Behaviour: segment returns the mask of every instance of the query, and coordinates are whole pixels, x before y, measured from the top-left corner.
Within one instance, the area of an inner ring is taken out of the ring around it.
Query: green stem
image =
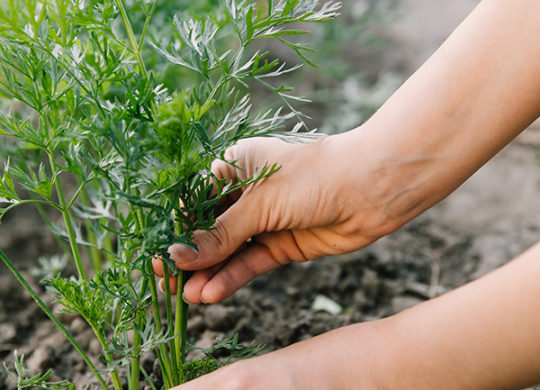
[[[3,214],[5,214],[13,209],[22,205],[28,204],[41,205],[49,205],[54,207],[61,212],[62,208],[62,207],[51,201],[39,200],[35,200],[32,199],[28,200],[22,200],[7,207],[3,209]]]
[[[122,0],[115,0],[121,15],[123,22],[125,26],[127,35],[139,66],[143,77],[147,79],[147,72],[146,67],[143,61],[141,56],[139,44],[137,42],[130,22]]]
[[[113,264],[115,260],[113,244],[111,239],[111,235],[107,234],[104,239],[104,243],[103,243],[105,251],[105,257],[108,263],[109,264]]]
[[[175,342],[175,348],[177,355],[177,360],[180,364],[181,369],[180,376],[180,383],[184,383],[185,379],[184,366],[186,354],[187,334],[188,305],[182,298],[182,294],[187,277],[186,271],[179,271],[177,277],[176,300],[175,323],[174,333],[176,337],[174,340]],[[180,221],[176,219],[175,224],[175,229],[178,235],[184,231],[184,227]],[[170,198],[171,203],[174,204],[179,201]],[[179,210],[174,213],[180,213]]]
[[[102,347],[103,353],[105,358],[107,362],[111,362],[115,359],[106,351],[109,347],[105,337],[101,331],[97,329],[89,322],[96,336]],[[111,376],[115,390],[123,390],[122,384],[116,368],[113,368],[111,372]]]
[[[187,303],[183,301],[181,293],[183,289],[186,279],[186,271],[180,271],[177,278],[177,292],[176,301],[175,324],[175,335],[177,336],[175,339],[175,345],[177,356],[177,361],[181,363],[180,368],[184,366],[186,354],[187,334],[187,327],[188,311],[189,307]],[[184,373],[182,368],[180,375],[180,383],[184,383]]]
[[[40,298],[15,267],[2,250],[0,250],[0,257],[2,260],[14,275],[19,282],[44,312],[65,336],[82,358],[101,385],[103,389],[108,390],[108,386],[97,369],[81,346],[77,342],[69,332]]]
[[[170,285],[169,275],[169,269],[167,264],[163,262],[163,276],[165,288],[166,304],[167,326],[169,330],[174,329],[173,316]],[[175,339],[172,339],[169,343],[171,362],[173,368],[172,377],[175,386],[179,384],[178,374],[178,363],[176,351]],[[178,336],[175,333],[174,336]]]
[[[94,271],[98,272],[102,270],[102,261],[100,252],[97,246],[97,239],[92,229],[92,225],[90,219],[86,218],[84,221],[84,225],[86,230],[88,242],[93,245],[89,249],[89,257],[91,260],[92,267]],[[80,192],[82,204],[89,207],[89,200],[88,195],[85,189]]]
[[[140,350],[142,339],[138,329],[142,329],[144,326],[145,316],[145,312],[138,311],[136,316],[135,323],[134,331],[133,348],[133,352],[131,364],[130,382],[128,388],[134,390],[138,390],[139,386],[140,366],[140,356],[141,352]],[[148,285],[148,278],[144,276],[141,286],[141,290],[139,296],[140,301],[142,301],[146,292]]]
[[[141,46],[143,42],[143,39],[141,39],[140,43],[137,43],[134,33],[123,3],[123,0],[115,0],[121,15],[128,37],[131,46],[134,53],[141,72],[142,77],[148,80],[148,73],[145,65],[141,55]],[[152,100],[151,104],[152,110],[155,114],[156,110],[155,102]],[[148,17],[146,23],[149,23],[150,19]],[[144,31],[143,38],[146,34]]]
[[[147,270],[150,276],[148,276],[150,286],[152,301],[153,313],[156,326],[156,332],[161,335],[163,331],[163,326],[161,321],[161,317],[158,298],[157,292],[157,288],[155,280],[153,276],[153,272],[151,264],[148,261]],[[172,387],[172,368],[170,360],[168,356],[166,348],[164,344],[159,344],[158,351],[159,360],[164,383],[167,388]]]
[[[145,41],[151,19],[155,11],[157,3],[157,0],[154,0],[152,4],[148,9],[147,7],[147,15],[143,29],[138,45],[139,48],[141,48]]]
[[[66,205],[63,189],[60,182],[57,171],[53,153],[48,154],[52,175],[54,178],[55,185],[60,205],[62,209],[62,213],[67,231],[70,246],[72,254],[79,276],[83,280],[87,280],[86,272],[85,272],[80,253],[76,242],[76,238],[69,210]]]
[[[153,390],[157,390],[152,380],[146,371],[143,367],[141,367],[141,371],[147,383],[151,388]]]

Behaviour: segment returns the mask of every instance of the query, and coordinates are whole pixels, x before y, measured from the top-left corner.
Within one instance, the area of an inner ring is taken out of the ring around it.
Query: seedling
[[[195,247],[191,234],[198,229],[213,229],[221,198],[273,174],[280,167],[270,164],[261,168],[247,180],[232,183],[215,178],[208,168],[214,159],[225,160],[224,151],[240,139],[273,134],[291,139],[309,135],[301,113],[294,109],[294,102],[303,99],[292,95],[292,89],[279,84],[282,77],[300,66],[288,66],[261,49],[269,38],[288,46],[308,63],[311,49],[294,39],[304,34],[298,23],[328,21],[338,13],[339,3],[314,0],[272,0],[257,2],[226,0],[210,8],[206,17],[187,18],[188,11],[173,16],[168,29],[151,21],[166,19],[163,5],[155,1],[93,0],[5,0],[0,6],[0,108],[0,134],[11,139],[9,156],[5,162],[0,185],[0,218],[14,208],[28,204],[36,205],[53,233],[64,241],[77,275],[67,278],[58,273],[43,281],[66,311],[80,314],[92,329],[103,349],[101,371],[34,291],[2,251],[0,257],[34,299],[72,343],[104,389],[108,389],[107,375],[115,390],[123,389],[121,377],[127,377],[128,389],[138,389],[141,380],[156,388],[140,364],[141,353],[154,349],[159,361],[163,383],[167,389],[221,366],[210,349],[202,361],[186,362],[188,306],[180,299],[172,300],[167,275],[178,274],[178,292],[189,276],[176,269],[166,250],[173,242]],[[281,100],[281,107],[261,110],[252,104],[249,90],[255,82],[267,88]],[[161,317],[159,299],[150,260],[158,254],[165,263],[165,321]],[[71,388],[70,382],[48,383],[49,373],[27,377],[22,358],[14,357],[19,381],[26,380],[42,388]],[[234,358],[250,357],[258,350],[252,345],[244,347],[234,338],[220,341],[217,348],[227,348]],[[291,133],[274,133],[295,119],[297,124]],[[58,225],[50,212],[61,214],[63,223]]]

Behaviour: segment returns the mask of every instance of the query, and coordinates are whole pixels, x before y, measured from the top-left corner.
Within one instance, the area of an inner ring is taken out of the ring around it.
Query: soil
[[[535,124],[487,164],[451,196],[398,231],[357,252],[338,257],[321,259],[310,263],[288,265],[258,279],[221,304],[192,306],[190,310],[189,335],[198,346],[210,346],[217,337],[238,333],[243,341],[256,340],[270,351],[347,324],[389,316],[468,282],[503,264],[538,241],[540,236],[540,169],[539,158],[540,124]],[[33,370],[54,369],[54,377],[75,380],[78,389],[89,383],[96,388],[82,361],[31,299],[21,289],[5,267],[0,267],[0,359],[10,365],[13,350],[26,356],[27,366]],[[477,2],[469,0],[438,1],[402,0],[403,17],[396,20],[385,33],[392,44],[380,60],[386,70],[392,70],[404,79],[432,52]],[[48,235],[35,211],[21,208],[8,216],[0,228],[0,245],[22,270],[28,270],[40,255],[58,253],[58,248],[54,239]],[[62,315],[61,319],[82,345],[96,359],[99,349],[84,321],[73,315]],[[341,315],[312,309],[317,296],[327,297],[342,307]],[[0,389],[14,389],[13,381],[0,370]],[[146,369],[151,373],[156,362],[153,354],[146,354],[143,359]],[[51,307],[55,305],[35,280],[33,286],[43,293],[43,297]],[[431,20],[442,15],[437,24]]]

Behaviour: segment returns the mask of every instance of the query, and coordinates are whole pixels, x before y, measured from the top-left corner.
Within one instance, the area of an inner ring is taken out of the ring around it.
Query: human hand
[[[247,187],[228,198],[229,208],[217,219],[215,230],[194,232],[194,238],[200,253],[184,246],[174,244],[169,250],[179,269],[196,271],[184,287],[184,298],[191,303],[220,301],[257,276],[290,261],[304,261],[327,255],[343,253],[358,249],[395,230],[447,196],[533,121],[540,114],[540,46],[528,38],[539,34],[538,12],[531,12],[540,7],[537,1],[529,0],[516,7],[515,1],[484,1],[432,57],[357,131],[324,138],[314,143],[291,144],[275,139],[264,138],[243,140],[229,150],[225,158],[235,162],[242,169],[217,161],[211,170],[219,179],[247,178],[266,165],[279,164],[282,169],[267,179]],[[154,261],[156,274],[160,275],[161,261]]]
[[[373,190],[376,170],[366,157],[359,166],[356,155],[370,156],[367,151],[362,151],[362,146],[350,142],[350,136],[346,135],[326,137],[312,143],[289,143],[273,138],[256,138],[241,141],[226,152],[226,160],[236,161],[236,166],[220,161],[213,162],[212,171],[219,179],[235,180],[249,178],[266,165],[279,164],[280,170],[264,180],[243,188],[225,200],[227,209],[216,221],[215,229],[208,231],[196,231],[193,236],[200,252],[178,244],[171,246],[169,251],[178,268],[195,272],[185,285],[184,296],[189,303],[217,302],[231,295],[239,288],[258,276],[290,261],[302,262],[324,256],[345,253],[365,246],[391,230],[382,215],[382,201]],[[154,270],[158,276],[163,277],[161,260],[154,259]],[[175,280],[170,283],[174,294]]]

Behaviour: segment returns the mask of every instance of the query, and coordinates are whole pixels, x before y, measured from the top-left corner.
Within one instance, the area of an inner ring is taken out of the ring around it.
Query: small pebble
[[[7,343],[11,342],[15,337],[17,332],[15,327],[13,324],[7,323],[3,323],[5,324],[0,324],[0,344]]]

